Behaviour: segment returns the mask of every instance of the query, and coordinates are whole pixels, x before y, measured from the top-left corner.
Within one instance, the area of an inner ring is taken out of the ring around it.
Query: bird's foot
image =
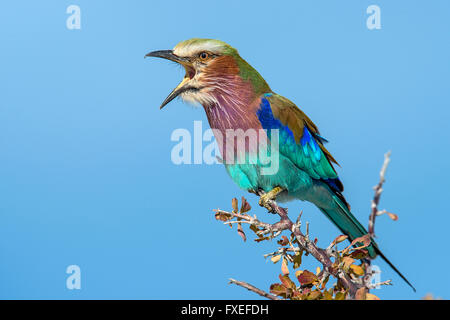
[[[271,201],[275,200],[276,198],[284,189],[280,187],[275,187],[270,191],[261,195],[260,194],[259,205],[262,207],[266,208],[268,211],[273,213],[274,211],[271,205],[270,206]]]

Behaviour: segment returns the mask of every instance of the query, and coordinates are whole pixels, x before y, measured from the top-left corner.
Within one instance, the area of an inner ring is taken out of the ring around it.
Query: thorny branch
[[[390,218],[394,221],[398,219],[397,215],[396,215],[385,210],[379,210],[378,207],[382,191],[383,191],[383,185],[385,181],[385,174],[390,161],[390,157],[391,153],[389,150],[384,156],[384,162],[380,172],[380,180],[378,184],[374,188],[375,192],[374,197],[371,203],[371,212],[369,217],[369,221],[368,230],[369,234],[373,239],[375,236],[375,232],[374,230],[376,217],[384,214],[388,214]]]
[[[245,242],[246,237],[241,224],[248,224],[258,237],[257,242],[273,239],[281,235],[283,231],[291,231],[291,240],[284,236],[278,242],[281,246],[277,251],[264,255],[270,257],[274,263],[281,259],[283,275],[279,276],[283,284],[275,284],[271,286],[271,293],[268,293],[245,282],[230,279],[230,283],[238,285],[269,299],[279,300],[279,297],[295,299],[312,298],[326,298],[335,299],[377,299],[377,297],[369,293],[369,290],[382,285],[391,285],[390,280],[375,284],[371,283],[371,275],[366,268],[371,264],[365,248],[370,244],[370,240],[374,235],[374,226],[376,216],[387,213],[393,220],[397,220],[397,216],[384,210],[380,211],[378,209],[383,184],[385,180],[385,173],[390,160],[390,152],[385,154],[385,159],[380,174],[380,180],[375,189],[369,220],[369,234],[354,241],[348,247],[341,251],[337,250],[337,244],[345,240],[347,236],[340,235],[325,249],[320,248],[316,245],[317,239],[311,241],[309,237],[309,226],[306,222],[306,235],[301,232],[301,212],[295,223],[289,218],[286,208],[282,208],[274,201],[269,201],[270,210],[280,216],[280,221],[273,224],[268,224],[257,219],[256,215],[252,216],[246,213],[252,209],[244,197],[239,211],[238,208],[237,199],[232,199],[233,212],[216,209],[216,219],[220,220],[229,225],[237,224],[239,234]],[[299,272],[298,279],[302,286],[298,287],[289,279],[288,262],[294,263],[294,269],[299,267],[298,259],[300,259],[303,252],[311,255],[323,266],[315,275],[307,270]],[[337,284],[331,289],[327,291],[325,286],[330,276],[338,280]],[[362,261],[361,266],[353,264],[358,258]],[[260,197],[264,192],[257,192]],[[354,248],[357,244],[360,247]],[[317,289],[313,290],[314,285]]]
[[[274,212],[275,212],[280,216],[281,220],[275,224],[275,228],[279,228],[282,230],[290,230],[295,236],[298,242],[300,247],[304,249],[310,254],[318,260],[323,266],[323,270],[334,276],[342,281],[344,285],[349,291],[352,296],[355,294],[358,288],[351,280],[347,275],[332,268],[332,262],[330,258],[329,254],[322,249],[318,248],[315,243],[310,241],[308,231],[306,237],[300,230],[300,220],[301,214],[298,218],[296,224],[291,221],[287,214],[287,209],[278,206],[275,201],[271,201],[269,204]]]

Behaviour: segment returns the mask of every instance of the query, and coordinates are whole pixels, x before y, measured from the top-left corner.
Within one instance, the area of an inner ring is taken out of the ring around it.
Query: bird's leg
[[[260,196],[259,205],[265,208],[270,212],[273,212],[273,210],[271,206],[270,205],[270,201],[272,201],[276,199],[276,198],[284,189],[280,187],[275,187],[270,191],[261,195]]]

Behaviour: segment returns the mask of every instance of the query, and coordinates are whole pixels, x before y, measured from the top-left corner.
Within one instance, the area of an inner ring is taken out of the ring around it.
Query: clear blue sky
[[[450,53],[449,1],[206,1],[72,1],[13,1],[2,3],[0,14],[0,151],[0,298],[57,299],[154,299],[165,298],[242,299],[258,297],[243,289],[226,284],[229,277],[247,281],[265,290],[276,281],[280,266],[265,261],[262,255],[276,248],[276,244],[243,243],[235,231],[215,221],[212,208],[229,209],[232,197],[246,194],[235,186],[220,165],[174,165],[170,160],[172,130],[179,128],[193,129],[193,120],[206,120],[203,110],[174,101],[161,112],[158,105],[181,79],[184,71],[163,60],[142,59],[151,50],[169,49],[182,40],[194,37],[218,38],[231,44],[264,76],[274,91],[291,99],[313,119],[330,142],[327,146],[341,165],[339,172],[345,186],[345,194],[356,216],[366,224],[373,192],[385,151],[392,150],[392,160],[380,206],[400,215],[396,223],[383,216],[378,219],[376,231],[381,249],[419,289],[416,295],[382,261],[376,260],[383,271],[382,280],[393,279],[395,285],[373,292],[384,299],[420,298],[429,292],[448,299],[450,282],[442,266],[448,265],[449,181]],[[289,203],[292,216],[304,209],[303,220],[310,222],[310,231],[324,247],[339,233],[336,228],[309,203]],[[82,274],[82,290],[66,290],[66,267],[79,264]],[[81,30],[66,29],[66,9],[71,3],[81,6]],[[380,5],[382,30],[366,29],[366,8],[372,4]],[[254,196],[247,196],[259,217],[269,221],[274,219],[257,206]],[[311,258],[304,258],[305,267],[313,266]]]

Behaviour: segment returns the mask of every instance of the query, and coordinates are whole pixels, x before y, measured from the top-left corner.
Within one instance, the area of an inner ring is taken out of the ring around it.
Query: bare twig
[[[281,300],[280,298],[276,296],[266,292],[248,283],[230,278],[229,280],[229,284],[235,284],[242,287],[246,288],[246,289],[255,293],[259,295],[267,298],[273,300]]]
[[[228,216],[230,218],[234,218],[241,219],[238,221],[225,221],[224,224],[234,224],[239,223],[237,224],[243,223],[250,224],[262,229],[257,234],[261,236],[272,233],[272,237],[278,236],[284,229],[280,228],[280,226],[276,224],[273,225],[259,221],[256,216],[252,216],[245,214],[238,213],[225,211],[218,209],[214,210],[216,214],[220,214]]]
[[[372,284],[368,284],[365,286],[369,289],[376,289],[380,287],[378,286],[385,285],[392,285],[392,280],[387,280],[385,281],[380,282],[378,283]]]
[[[385,210],[379,210],[378,207],[381,195],[383,191],[383,185],[385,181],[385,176],[387,168],[390,162],[391,151],[388,151],[384,156],[384,161],[382,167],[380,171],[380,179],[378,183],[374,188],[375,191],[373,200],[371,202],[371,212],[369,217],[368,232],[371,238],[375,238],[375,223],[376,217],[383,214],[387,214],[394,220],[398,220],[398,216]],[[369,290],[380,285],[391,285],[391,279],[376,285],[375,286],[371,284],[371,281],[373,274],[368,274],[365,278],[365,285],[367,288]],[[366,259],[365,264],[370,266],[371,262],[371,259]]]
[[[389,150],[385,155],[384,162],[380,172],[380,180],[378,184],[374,188],[375,192],[374,197],[371,203],[371,213],[369,217],[369,221],[368,230],[369,234],[373,239],[375,236],[375,220],[378,215],[385,213],[385,211],[379,211],[378,206],[383,189],[382,188],[385,181],[385,176],[386,170],[390,161],[390,157],[391,153]]]
[[[297,247],[291,248],[281,247],[283,248],[279,248],[277,251],[266,254],[264,254],[264,257],[267,258],[272,256],[283,255],[287,253],[288,252],[300,252],[301,250],[301,249]]]

